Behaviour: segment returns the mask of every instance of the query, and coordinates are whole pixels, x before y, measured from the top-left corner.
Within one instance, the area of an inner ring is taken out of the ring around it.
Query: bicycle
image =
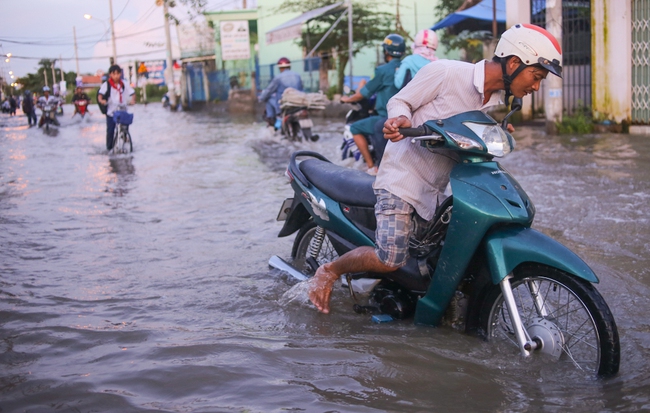
[[[123,106],[114,112],[113,117],[116,125],[114,134],[112,151],[114,154],[123,153],[129,153],[133,151],[132,139],[129,130],[129,126],[133,121],[133,114],[131,114],[126,111],[126,107]]]

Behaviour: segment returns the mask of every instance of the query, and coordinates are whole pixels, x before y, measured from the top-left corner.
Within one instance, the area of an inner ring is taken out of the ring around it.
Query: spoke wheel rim
[[[314,236],[316,232],[316,227],[313,227],[305,233],[301,240],[297,250],[296,255],[292,263],[291,264],[306,275],[311,276],[315,273],[307,262],[310,247],[315,241]],[[335,260],[338,256],[327,235],[325,235],[321,249],[317,258],[317,261],[319,265]]]
[[[548,345],[559,346],[557,349],[553,348],[545,350],[543,345],[539,353],[550,355],[561,362],[565,362],[573,365],[580,370],[594,372],[598,371],[600,360],[600,337],[594,320],[583,301],[569,287],[554,279],[542,276],[534,276],[513,282],[512,287],[519,312],[525,327],[533,339],[538,335]],[[488,336],[491,341],[498,341],[509,342],[518,349],[518,344],[511,326],[509,314],[502,296],[495,301],[491,312]],[[540,310],[534,300],[526,283],[531,281],[537,282],[542,304],[548,314],[540,314]],[[551,338],[556,332],[562,336],[553,343]]]

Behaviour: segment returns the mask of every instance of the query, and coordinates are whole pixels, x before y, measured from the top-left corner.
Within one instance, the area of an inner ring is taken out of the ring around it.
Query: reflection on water
[[[110,185],[106,189],[107,192],[111,192],[117,196],[123,196],[128,193],[130,184],[135,178],[135,168],[133,164],[133,155],[125,155],[123,156],[110,156],[109,161],[110,173],[115,174],[115,177],[109,181]]]
[[[650,361],[645,356],[650,348],[650,270],[650,223],[647,206],[650,195],[650,138],[629,136],[548,137],[523,129],[517,136],[518,149],[502,162],[529,193],[537,208],[536,228],[558,239],[582,256],[602,279],[597,287],[612,308],[621,334],[622,354],[621,373],[611,380],[595,380],[574,370],[561,371],[552,363],[528,362],[502,354],[485,342],[446,328],[433,329],[416,326],[408,320],[379,325],[352,311],[353,302],[344,288],[335,288],[331,315],[320,315],[307,300],[306,283],[294,284],[266,266],[270,255],[290,255],[293,237],[276,238],[281,224],[274,220],[282,201],[293,194],[283,174],[290,152],[299,149],[319,151],[335,161],[339,158],[342,121],[318,123],[319,142],[288,144],[249,117],[232,121],[224,115],[165,112],[157,105],[135,108],[136,120],[130,129],[138,150],[129,156],[108,156],[105,147],[105,122],[102,116],[91,116],[81,123],[63,119],[56,140],[24,125],[26,119],[0,118],[0,372],[0,408],[4,411],[142,411],[263,412],[287,410],[365,412],[480,411],[639,411],[650,405]]]

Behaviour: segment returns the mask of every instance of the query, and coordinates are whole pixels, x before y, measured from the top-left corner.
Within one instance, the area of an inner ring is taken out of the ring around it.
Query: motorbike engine
[[[396,285],[380,285],[374,289],[371,297],[374,302],[376,302],[382,314],[387,314],[396,319],[404,319],[413,315],[416,303],[413,297],[405,291]]]

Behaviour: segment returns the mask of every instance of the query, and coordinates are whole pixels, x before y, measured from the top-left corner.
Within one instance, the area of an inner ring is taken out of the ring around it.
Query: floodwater
[[[271,255],[289,256],[293,237],[276,238],[281,225],[275,219],[283,198],[293,195],[283,174],[290,152],[299,148],[315,150],[337,160],[342,121],[319,121],[320,142],[288,146],[252,118],[229,119],[225,114],[168,113],[158,105],[134,107],[134,154],[108,157],[105,149],[104,122],[98,111],[82,124],[65,116],[57,135],[26,127],[26,118],[0,117],[0,412],[283,412],[394,412],[647,411],[650,407],[650,256],[650,137],[623,135],[549,137],[524,127],[517,133],[518,149],[502,162],[528,192],[537,208],[536,228],[566,244],[590,264],[601,278],[598,288],[613,311],[621,337],[621,372],[606,381],[571,371],[558,371],[556,365],[531,363],[497,353],[487,343],[449,328],[415,327],[410,320],[377,325],[352,311],[352,301],[342,288],[334,292],[332,313],[325,316],[300,300],[286,304],[282,297],[295,283],[266,265]]]

